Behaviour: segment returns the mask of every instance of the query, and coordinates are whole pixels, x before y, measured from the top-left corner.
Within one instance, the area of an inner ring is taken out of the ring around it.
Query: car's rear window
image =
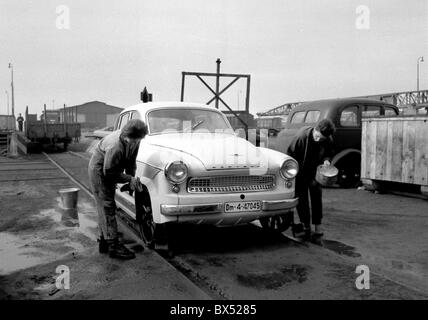
[[[308,111],[305,119],[305,123],[314,123],[318,122],[320,115],[320,111],[316,110],[312,110],[314,111]]]
[[[346,107],[341,113],[340,118],[340,124],[345,127],[357,127],[358,125],[358,107],[356,106]]]
[[[380,116],[381,111],[381,107],[379,106],[365,106],[362,112],[362,117],[373,117]]]
[[[396,116],[397,114],[395,110],[393,108],[385,106],[385,116]]]
[[[303,123],[305,118],[306,112],[307,111],[301,111],[293,114],[291,121],[292,124],[299,123]]]

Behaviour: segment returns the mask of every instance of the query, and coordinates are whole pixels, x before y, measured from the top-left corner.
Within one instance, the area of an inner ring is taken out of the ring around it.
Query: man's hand
[[[331,164],[329,160],[325,160],[324,163],[325,166],[330,166]]]
[[[130,183],[129,182],[130,188],[131,190],[141,192],[143,191],[143,186],[138,177],[132,177]]]

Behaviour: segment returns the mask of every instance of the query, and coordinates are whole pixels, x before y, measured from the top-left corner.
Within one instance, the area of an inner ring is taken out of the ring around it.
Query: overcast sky
[[[428,0],[347,0],[320,1],[316,0],[209,0],[123,0],[119,1],[91,0],[66,0],[58,1],[0,0],[0,114],[6,114],[6,90],[10,91],[10,70],[7,63],[13,62],[15,89],[15,113],[24,112],[27,104],[31,113],[40,113],[44,102],[50,108],[78,104],[95,100],[122,107],[138,103],[140,90],[146,85],[156,101],[180,99],[181,71],[215,72],[217,58],[222,59],[221,70],[226,73],[242,73],[251,75],[250,111],[254,114],[287,102],[415,90],[417,58],[424,55],[426,61],[420,64],[420,89],[428,89]],[[185,100],[206,103],[211,97],[209,91],[195,78],[186,83]],[[246,83],[241,79],[224,98],[231,106],[243,108]],[[69,7],[70,29],[57,29],[57,22],[63,12],[55,12],[60,4]],[[355,10],[360,4],[369,8],[369,29],[358,29],[355,21],[363,16]],[[223,80],[222,87],[229,82]]]

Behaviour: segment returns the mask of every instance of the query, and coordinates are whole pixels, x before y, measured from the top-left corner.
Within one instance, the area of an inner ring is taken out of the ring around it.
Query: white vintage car
[[[123,110],[116,121],[115,130],[120,130],[131,119],[140,118],[147,124],[149,133],[141,142],[137,159],[137,169],[136,174],[144,185],[144,192],[131,196],[128,192],[116,190],[117,205],[129,216],[140,224],[143,238],[149,245],[163,236],[156,236],[156,229],[166,230],[165,226],[174,223],[210,224],[220,226],[248,223],[258,219],[263,227],[283,231],[289,227],[293,220],[293,210],[297,204],[294,179],[298,171],[298,164],[293,158],[274,150],[258,147],[236,135],[224,114],[215,108],[202,104],[182,102],[150,102],[136,105]]]

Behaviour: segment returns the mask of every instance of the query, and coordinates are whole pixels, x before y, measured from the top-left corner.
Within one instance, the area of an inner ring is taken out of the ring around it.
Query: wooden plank
[[[392,177],[392,160],[393,140],[393,122],[386,119],[387,123],[387,132],[386,161],[386,165],[384,179],[388,181],[391,181]]]
[[[403,124],[403,151],[402,174],[402,182],[407,183],[414,183],[414,170],[415,156],[414,158],[415,152],[415,128],[411,120],[406,120]]]
[[[391,170],[391,181],[401,182],[402,172],[402,159],[403,137],[403,121],[393,121],[392,143],[392,147]]]
[[[370,144],[368,146],[368,161],[370,173],[369,171],[369,177],[372,179],[376,179],[376,146],[377,122],[371,121],[369,121],[369,128],[368,133],[370,137],[369,140]]]
[[[387,121],[377,122],[376,139],[376,145],[375,164],[376,162],[375,173],[376,179],[381,180],[385,180],[386,171],[387,145]]]
[[[368,176],[366,170],[367,172],[367,161],[366,157],[367,153],[366,149],[367,141],[367,121],[362,121],[362,125],[361,148],[361,178],[367,178]]]
[[[428,185],[428,120],[423,121],[419,120],[414,122],[415,130],[415,160],[414,183],[422,185]]]

